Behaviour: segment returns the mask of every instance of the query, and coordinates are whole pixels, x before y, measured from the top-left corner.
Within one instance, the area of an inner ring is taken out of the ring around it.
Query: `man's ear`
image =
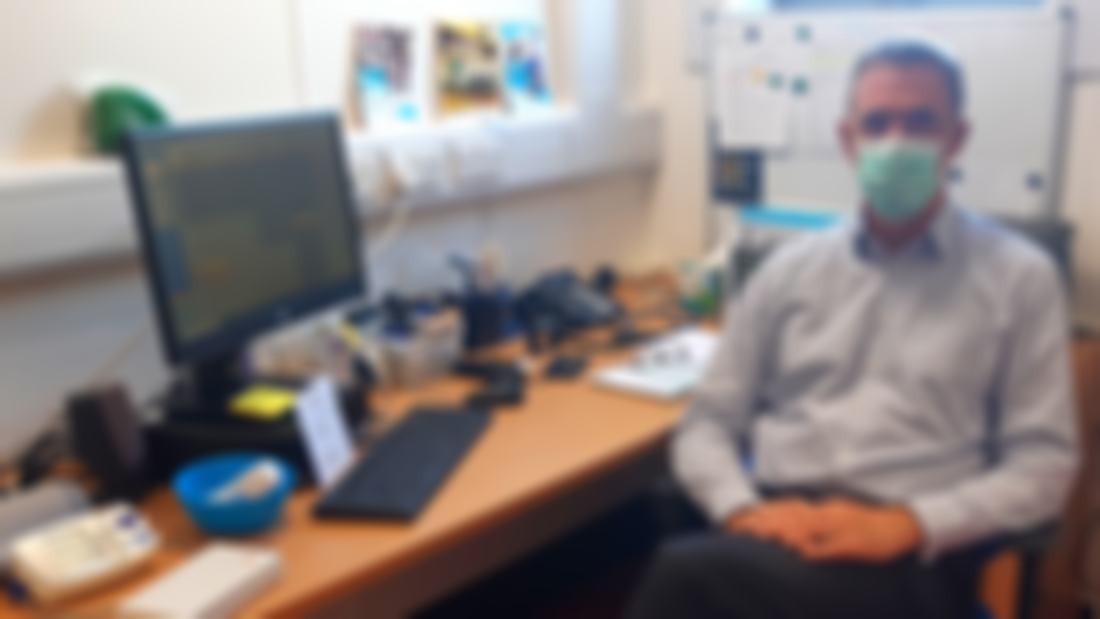
[[[846,116],[838,125],[837,130],[839,139],[846,157],[849,161],[853,163],[857,160],[858,154],[858,138],[854,123],[850,117]]]
[[[949,144],[948,145],[948,155],[953,160],[959,157],[968,143],[971,133],[971,127],[969,122],[965,119],[960,119],[957,123]]]

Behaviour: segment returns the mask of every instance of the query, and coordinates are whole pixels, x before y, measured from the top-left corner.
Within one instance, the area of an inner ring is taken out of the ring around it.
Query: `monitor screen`
[[[173,363],[189,363],[244,347],[250,339],[305,315],[362,295],[365,287],[359,229],[338,123],[332,116],[305,115],[274,120],[140,132],[132,137],[127,148],[127,167],[148,270],[155,296],[166,354]]]

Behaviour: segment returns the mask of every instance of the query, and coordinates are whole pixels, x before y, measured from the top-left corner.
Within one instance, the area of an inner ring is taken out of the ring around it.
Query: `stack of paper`
[[[634,394],[669,400],[681,398],[688,395],[701,381],[717,349],[718,339],[714,334],[693,328],[670,335],[645,348],[628,364],[611,368],[600,373],[594,379],[598,385]]]

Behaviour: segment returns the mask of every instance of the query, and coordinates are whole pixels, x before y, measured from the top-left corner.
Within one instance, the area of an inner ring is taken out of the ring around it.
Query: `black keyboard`
[[[476,412],[435,412],[420,411],[412,413],[380,439],[369,451],[366,457],[355,465],[314,507],[316,517],[328,519],[366,519],[411,520],[416,518],[487,428],[491,419],[488,414]]]

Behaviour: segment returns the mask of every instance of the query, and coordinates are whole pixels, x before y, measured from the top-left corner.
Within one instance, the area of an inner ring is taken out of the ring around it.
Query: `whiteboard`
[[[887,39],[897,37],[929,39],[953,53],[965,67],[968,84],[967,115],[973,123],[973,136],[959,163],[952,191],[956,200],[969,207],[1003,215],[1028,216],[1052,212],[1061,175],[1057,173],[1065,90],[1063,81],[1067,62],[1064,49],[1065,23],[1054,11],[979,12],[975,11],[868,13],[864,14],[792,14],[758,17],[724,14],[712,42],[717,58],[711,73],[711,119],[715,127],[722,111],[722,59],[750,56],[769,58],[788,74],[788,82],[801,74],[809,87],[800,95],[793,94],[788,145],[770,152],[765,177],[765,202],[770,205],[820,207],[846,211],[858,204],[858,193],[851,171],[840,150],[835,128],[845,109],[851,69],[862,51]]]
[[[1076,72],[1093,76],[1100,76],[1100,1],[1094,0],[1068,0],[1068,4],[1073,8],[1076,18],[1074,37],[1076,50],[1074,68]]]

